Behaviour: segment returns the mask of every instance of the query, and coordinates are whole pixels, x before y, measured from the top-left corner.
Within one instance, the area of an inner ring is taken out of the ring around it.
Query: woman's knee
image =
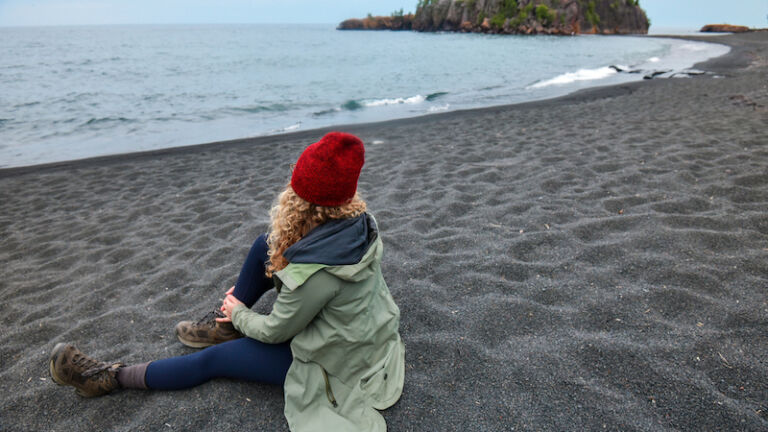
[[[267,243],[267,234],[262,234],[255,240],[252,246],[251,250],[251,254],[256,257],[258,257],[261,261],[266,262],[268,258],[268,254],[269,247]]]

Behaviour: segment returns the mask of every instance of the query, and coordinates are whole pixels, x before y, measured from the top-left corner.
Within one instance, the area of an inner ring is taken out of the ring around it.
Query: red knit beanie
[[[308,202],[322,206],[337,206],[347,203],[355,194],[358,180],[364,161],[364,149],[363,142],[354,135],[340,132],[330,132],[319,141],[308,146],[299,157],[292,174],[291,185],[296,194]]]

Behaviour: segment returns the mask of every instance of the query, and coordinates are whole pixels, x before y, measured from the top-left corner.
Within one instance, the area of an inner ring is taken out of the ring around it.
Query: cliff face
[[[517,34],[556,34],[565,35],[585,33],[616,34],[645,34],[648,30],[649,23],[644,11],[638,6],[638,0],[419,0],[416,13],[412,16],[405,16],[408,22],[399,28],[420,31],[448,31]],[[363,26],[360,20],[347,20],[340,25],[339,29],[368,28],[388,28],[384,25],[372,25],[378,20],[383,23],[388,17],[373,17],[369,26]]]

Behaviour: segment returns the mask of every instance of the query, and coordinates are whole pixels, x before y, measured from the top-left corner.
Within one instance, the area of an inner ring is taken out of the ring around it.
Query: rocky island
[[[366,18],[345,20],[337,27],[341,30],[401,30],[466,32],[508,34],[548,34],[552,35],[597,34],[646,34],[650,23],[638,0],[419,0],[414,14],[403,14],[402,10],[389,16],[370,16]]]
[[[698,31],[705,33],[710,32],[723,33],[740,33],[754,31],[748,27],[736,25],[724,24],[708,24],[704,26]]]

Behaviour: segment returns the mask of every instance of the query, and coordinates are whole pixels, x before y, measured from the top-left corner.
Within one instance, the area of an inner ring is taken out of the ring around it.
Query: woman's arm
[[[277,298],[269,315],[259,314],[249,309],[241,303],[233,305],[231,309],[231,317],[234,327],[248,337],[267,343],[280,343],[289,340],[305,328],[331,299],[336,295],[338,284],[334,277],[320,270],[301,285],[293,290],[284,285]]]

